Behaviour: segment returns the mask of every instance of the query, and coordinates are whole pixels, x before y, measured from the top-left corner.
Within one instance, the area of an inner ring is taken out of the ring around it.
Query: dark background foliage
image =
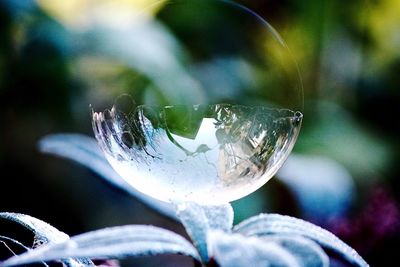
[[[400,90],[400,42],[398,26],[400,22],[400,3],[395,0],[365,1],[313,0],[301,1],[288,0],[284,1],[240,1],[270,22],[283,35],[299,65],[304,84],[305,104],[303,128],[294,153],[329,158],[347,170],[355,187],[346,210],[337,214],[327,212],[324,218],[309,218],[285,184],[274,178],[258,192],[234,204],[237,214],[237,221],[260,212],[275,212],[292,215],[314,221],[333,232],[360,252],[372,266],[390,266],[389,262],[396,257],[395,250],[400,244],[399,180]],[[71,32],[70,26],[80,15],[69,12],[68,5],[49,1],[24,1],[2,0],[0,4],[0,180],[0,210],[25,213],[42,219],[71,235],[106,226],[128,224],[152,224],[183,233],[183,229],[176,223],[157,214],[133,198],[101,181],[95,174],[74,163],[39,153],[36,142],[46,134],[62,132],[75,132],[92,135],[89,104],[101,107],[108,105],[110,99],[124,92],[140,97],[143,92],[131,88],[142,88],[150,83],[150,78],[128,65],[109,63],[96,53],[89,58],[80,49],[79,42]],[[166,23],[179,25],[193,22],[190,16],[177,17],[172,20],[160,10],[157,16]],[[243,31],[238,22],[227,13],[221,14],[233,23],[232,31]],[[191,42],[183,31],[178,37],[182,43]],[[160,257],[150,262],[155,266],[166,259]],[[87,0],[82,6],[95,6],[96,2]],[[136,264],[151,264],[145,259],[139,259]],[[173,266],[177,258],[168,258]],[[337,182],[333,187],[343,185]]]

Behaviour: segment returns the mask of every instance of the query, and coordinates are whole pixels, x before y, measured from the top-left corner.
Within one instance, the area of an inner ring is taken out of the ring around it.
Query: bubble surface
[[[139,71],[149,80],[142,86],[138,85],[130,91],[136,98],[119,97],[112,109],[93,113],[93,128],[97,139],[107,158],[116,171],[131,185],[142,192],[162,201],[192,201],[202,204],[222,204],[244,197],[261,187],[276,173],[290,153],[298,136],[302,120],[302,86],[297,67],[286,44],[269,23],[251,10],[227,0],[167,0],[155,2],[157,12],[149,19],[142,20],[140,25],[135,25],[137,34],[131,39],[147,45],[131,47],[135,52],[130,66],[138,66]]]
[[[93,120],[96,137],[112,166],[128,183],[140,191],[163,201],[192,201],[204,204],[220,204],[229,202],[242,197],[256,190],[270,179],[281,166],[293,147],[300,128],[302,115],[285,109],[271,109],[263,107],[251,107],[227,104],[215,105],[173,106],[160,107],[138,106],[131,114],[126,114],[114,107],[111,111],[104,113],[93,113]]]

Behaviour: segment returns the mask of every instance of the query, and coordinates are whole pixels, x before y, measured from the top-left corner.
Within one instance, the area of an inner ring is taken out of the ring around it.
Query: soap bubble
[[[93,128],[97,139],[108,160],[114,168],[127,182],[138,190],[157,199],[168,202],[191,201],[206,205],[227,203],[252,193],[263,185],[276,173],[290,153],[298,136],[302,119],[302,88],[297,68],[285,43],[271,25],[249,9],[229,1],[215,0],[173,0],[155,2],[159,7],[150,24],[159,25],[168,36],[173,36],[176,50],[172,51],[175,61],[166,60],[170,57],[152,59],[159,63],[154,69],[153,82],[142,88],[135,88],[134,95],[142,95],[134,98],[124,95],[118,98],[112,108],[103,112],[93,112]],[[149,41],[146,53],[154,48],[154,56],[161,55],[157,51],[165,45],[160,37]]]

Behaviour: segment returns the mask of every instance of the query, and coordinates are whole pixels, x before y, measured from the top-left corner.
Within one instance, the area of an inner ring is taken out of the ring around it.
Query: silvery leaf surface
[[[292,267],[299,267],[301,266],[294,255],[284,247],[275,242],[266,241],[257,237],[246,237],[240,234],[229,234],[216,230],[210,230],[208,237],[208,251],[210,258],[217,262],[222,267],[242,267],[246,266],[259,267],[269,266]]]
[[[49,244],[62,242],[69,239],[69,236],[47,223],[31,216],[22,214],[5,212],[0,214],[0,218],[12,221],[21,225],[31,231],[35,236],[35,240],[38,242]]]
[[[18,249],[22,249],[24,252],[29,250],[30,248],[26,246],[17,240],[14,239],[9,237],[0,235],[0,246],[4,246],[9,252],[15,255],[16,255],[16,252],[11,248],[13,247],[17,247]],[[11,244],[12,244],[12,246],[8,245]]]
[[[232,206],[228,204],[217,206],[204,206],[191,202],[185,202],[183,203],[176,203],[176,209],[177,215],[198,250],[203,262],[207,262],[209,258],[207,251],[207,236],[209,231],[213,229],[216,230],[220,230],[226,232],[231,232],[233,221],[233,211]]]
[[[91,258],[124,258],[130,256],[141,256],[161,254],[179,254],[186,255],[198,260],[199,258],[197,251],[186,239],[172,232],[159,228],[151,226],[129,225],[128,226],[112,227],[90,232],[75,236],[63,242],[59,243],[45,245],[9,259],[0,264],[1,267],[20,265],[43,261],[48,261],[67,258],[80,258],[84,257]]]
[[[69,236],[47,223],[31,216],[17,213],[12,213],[4,212],[0,214],[0,218],[3,219],[12,221],[21,225],[31,231],[34,235],[34,243],[40,246],[45,244],[50,245],[57,244],[69,240]],[[88,259],[70,259],[64,258],[63,262],[68,266],[94,266],[92,262]]]
[[[283,235],[275,235],[263,236],[259,238],[268,242],[274,242],[279,245],[283,247],[291,253],[296,259],[299,265],[303,267],[329,267],[329,258],[323,250],[317,243],[310,239],[305,238],[300,236],[287,235],[281,234]]]
[[[221,230],[225,232],[229,232],[232,230],[233,224],[234,214],[232,206],[229,204],[223,204],[225,205],[213,206],[202,206],[202,208],[209,223],[210,228],[213,229]]]
[[[100,149],[95,139],[81,134],[52,134],[40,139],[39,146],[42,152],[56,155],[67,158],[79,163],[95,172],[113,185],[127,192],[158,212],[176,220],[175,212],[170,204],[152,198],[138,191],[124,181],[118,173],[116,173],[106,159],[103,153]]]
[[[343,257],[349,262],[358,266],[369,266],[357,252],[327,230],[305,221],[291,217],[277,214],[260,214],[260,215],[249,218],[238,225],[234,227],[234,232],[249,236],[258,236],[258,237],[270,235],[294,235],[306,237],[316,242],[323,247],[334,251]]]
[[[9,242],[10,242],[24,249],[25,250],[29,250],[30,248],[26,246],[17,240],[14,239],[9,237],[0,235],[0,241],[1,243],[6,241]]]

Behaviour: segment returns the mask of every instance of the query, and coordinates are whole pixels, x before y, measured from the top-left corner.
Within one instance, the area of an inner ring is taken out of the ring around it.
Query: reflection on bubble
[[[284,41],[270,24],[249,9],[229,1],[221,0],[167,0],[155,2],[157,11],[152,18],[147,18],[133,27],[140,30],[121,36],[132,45],[132,50],[117,58],[134,66],[149,80],[141,85],[137,84],[132,90],[135,99],[120,97],[112,109],[93,114],[93,126],[96,136],[110,163],[127,182],[140,191],[163,201],[193,201],[203,204],[217,204],[229,202],[249,194],[263,185],[275,174],[289,154],[298,136],[303,114],[297,111],[302,109],[302,88],[297,68]]]
[[[93,114],[93,124],[96,137],[111,164],[127,182],[140,191],[163,201],[193,201],[203,204],[217,204],[229,202],[249,194],[257,189],[269,180],[281,166],[289,154],[299,133],[302,117],[301,113],[295,113],[289,110],[224,104],[215,105],[175,106],[158,107],[138,106],[131,114],[126,114],[114,107],[109,111]]]

